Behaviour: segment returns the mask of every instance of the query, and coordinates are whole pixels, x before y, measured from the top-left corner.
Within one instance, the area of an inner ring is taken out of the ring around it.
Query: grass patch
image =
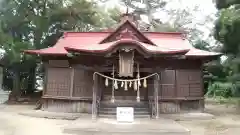
[[[240,98],[227,98],[219,97],[215,97],[213,98],[206,98],[205,100],[206,104],[210,103],[211,104],[220,104],[235,105],[239,105],[240,107]]]

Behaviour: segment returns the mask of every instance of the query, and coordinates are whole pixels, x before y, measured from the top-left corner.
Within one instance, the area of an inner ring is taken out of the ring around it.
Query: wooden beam
[[[67,100],[82,101],[87,101],[92,102],[92,97],[76,97],[62,96],[55,96],[49,95],[45,95],[41,98],[46,99],[58,99]]]
[[[76,67],[74,68],[84,69],[85,70],[89,70],[97,72],[112,72],[112,67],[107,67],[97,66],[91,67],[93,66],[87,66],[79,64],[78,64],[74,66]],[[148,72],[152,73],[153,72],[153,68],[140,68],[140,70],[139,68],[140,72]],[[137,68],[134,67],[134,71],[136,71]]]

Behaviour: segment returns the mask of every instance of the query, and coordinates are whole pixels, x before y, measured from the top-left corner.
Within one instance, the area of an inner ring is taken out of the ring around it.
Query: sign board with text
[[[134,120],[134,108],[132,107],[117,107],[117,121],[120,122],[133,122]]]

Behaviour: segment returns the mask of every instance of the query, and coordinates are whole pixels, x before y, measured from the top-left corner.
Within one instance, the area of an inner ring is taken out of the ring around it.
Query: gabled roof
[[[154,43],[141,32],[137,29],[135,25],[127,19],[126,21],[117,27],[115,31],[112,32],[100,42],[100,44],[115,40],[119,38],[119,37],[116,36],[120,36],[124,34],[130,34],[132,35],[127,35],[128,37],[126,38],[130,38],[134,39],[134,37],[138,39],[140,42],[147,43],[151,45],[154,45]]]
[[[65,32],[62,38],[60,38],[56,44],[52,47],[42,49],[38,50],[26,50],[23,52],[31,54],[48,55],[67,55],[69,51],[82,51],[90,53],[103,53],[111,51],[114,48],[123,44],[130,44],[140,48],[147,53],[152,54],[179,54],[184,55],[188,57],[208,57],[222,55],[219,53],[209,52],[200,50],[193,47],[184,36],[184,33],[172,32],[141,32],[136,28],[134,24],[127,19],[127,20],[122,23],[115,31],[111,32]]]
[[[173,48],[178,49],[176,48],[183,49],[189,49],[189,50],[185,55],[185,56],[190,57],[200,57],[217,56],[222,55],[221,53],[211,52],[198,49],[194,48],[191,44],[183,35],[183,33],[173,32],[144,32],[145,36],[152,40],[157,46],[162,45],[166,47]]]
[[[114,42],[109,42],[101,44],[93,44],[86,46],[75,46],[65,47],[66,50],[71,51],[92,52],[90,53],[104,53],[112,51],[112,50],[118,46],[119,48],[122,44],[123,47],[126,43],[130,46],[133,46],[138,47],[147,53],[154,54],[182,54],[182,55],[186,54],[189,50],[190,49],[172,49],[167,47],[161,46],[154,46],[141,42],[140,42],[136,40],[126,39],[121,39],[123,40],[112,41]]]
[[[53,47],[46,48],[38,50],[26,50],[23,52],[30,54],[48,55],[65,55],[68,53],[66,49],[65,51],[65,47],[74,46],[74,45],[83,46],[90,44],[98,43],[99,42],[110,33],[108,32],[66,32],[63,34],[63,38],[62,36]]]

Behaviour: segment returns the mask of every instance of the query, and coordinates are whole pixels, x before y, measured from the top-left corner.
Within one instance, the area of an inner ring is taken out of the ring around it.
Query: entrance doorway
[[[114,92],[112,86],[114,85],[112,80],[108,80],[108,85],[104,84],[102,87],[102,96],[101,100],[104,101],[111,101],[112,97],[114,96],[115,101],[133,101],[131,102],[137,101],[137,99],[138,91],[134,89],[134,84],[127,83],[127,89],[125,86],[124,82],[120,82],[120,81],[117,82],[118,88],[114,88]],[[139,93],[140,101],[148,101],[148,89],[147,87],[143,87],[143,81],[141,81],[141,85],[139,88]],[[111,73],[109,72],[105,72],[104,75],[109,76],[111,76]],[[149,74],[145,73],[141,73],[142,76],[146,76]],[[135,79],[133,78],[119,78],[118,76],[118,79]],[[104,79],[100,81],[102,82],[106,82],[105,78],[100,78],[102,79]],[[149,81],[149,85],[151,85],[150,83]],[[134,75],[136,74],[135,72]]]

